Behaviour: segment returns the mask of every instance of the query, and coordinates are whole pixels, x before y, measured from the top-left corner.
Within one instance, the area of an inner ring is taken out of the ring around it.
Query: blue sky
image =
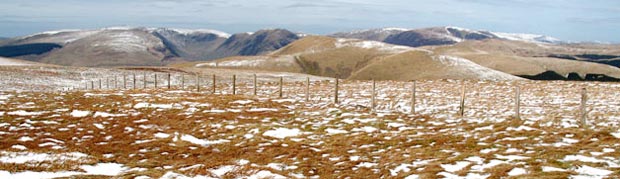
[[[572,41],[587,41],[620,42],[620,7],[620,1],[616,0],[286,0],[107,0],[3,0],[0,4],[0,36],[10,37],[24,35],[47,30],[66,29],[88,29],[113,26],[136,26],[159,27],[198,28],[214,29],[232,33],[253,31],[266,28],[285,28],[290,30],[316,34],[324,34],[336,32],[371,28],[392,27],[415,28],[452,25],[466,28],[504,32],[542,34]]]

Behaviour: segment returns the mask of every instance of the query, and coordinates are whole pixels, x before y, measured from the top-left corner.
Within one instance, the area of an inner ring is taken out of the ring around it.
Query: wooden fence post
[[[154,86],[156,90],[158,87],[157,73],[155,73],[154,76]]]
[[[143,89],[146,89],[147,85],[147,81],[146,72],[145,70],[143,73]]]
[[[587,92],[586,88],[582,88],[581,95],[580,115],[580,119],[582,127],[583,129],[587,128],[587,113],[586,109],[587,97]]]
[[[136,74],[134,73],[132,74],[133,80],[133,85],[132,85],[134,90],[137,89]]]
[[[216,81],[216,76],[214,73],[212,76],[212,94],[215,94],[216,92],[216,86],[217,88]]]
[[[516,119],[520,119],[520,88],[521,87],[517,86],[515,88],[515,117]]]
[[[126,74],[123,74],[123,89],[126,89],[127,88],[126,84],[127,86],[126,79]]]
[[[371,110],[374,111],[375,111],[376,105],[376,82],[374,78],[372,81],[371,102]]]
[[[236,75],[233,75],[232,78],[232,94],[235,95],[236,95]]]
[[[253,76],[253,95],[256,96],[257,94],[257,76],[255,73]]]
[[[462,118],[464,115],[465,99],[466,85],[464,80],[462,86],[461,98],[459,112],[459,114]]]
[[[94,90],[95,89],[94,85],[94,81],[91,81],[91,89]]]
[[[334,103],[337,104],[338,104],[338,100],[339,88],[339,79],[337,78],[335,78],[335,83],[334,98]]]
[[[415,107],[416,109],[416,81],[413,81],[412,93],[411,98],[411,109],[410,113],[412,114],[415,114],[416,112]]]
[[[309,93],[310,89],[310,79],[308,76],[306,79],[306,88],[305,92],[306,96],[305,94],[306,102],[310,101],[309,100],[310,92]]]
[[[183,73],[181,76],[181,89],[184,89],[185,77]]]
[[[196,81],[195,79],[196,83],[195,81],[196,85],[196,91],[199,92],[200,92],[200,74],[198,73],[196,73]]]
[[[102,80],[100,79],[98,79],[98,85],[99,89],[102,89]]]
[[[283,78],[284,77],[280,76],[279,81],[279,98],[283,98]]]
[[[169,72],[167,75],[167,87],[169,91],[171,88],[171,75]]]

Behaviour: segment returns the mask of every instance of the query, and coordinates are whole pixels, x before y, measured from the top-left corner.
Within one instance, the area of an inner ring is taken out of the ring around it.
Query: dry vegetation
[[[257,97],[252,95],[252,85],[249,79],[243,78],[238,81],[238,95],[230,95],[231,86],[224,83],[218,84],[217,94],[195,92],[193,87],[172,90],[156,89],[56,92],[0,92],[0,170],[19,174],[28,171],[67,171],[82,172],[90,177],[102,177],[106,174],[93,174],[84,167],[100,164],[113,164],[120,167],[117,173],[107,174],[123,178],[172,178],[179,176],[225,178],[271,178],[441,178],[565,178],[570,176],[592,178],[612,178],[620,176],[620,104],[617,100],[620,95],[620,85],[615,83],[458,81],[448,80],[418,82],[417,102],[417,114],[409,115],[411,83],[386,81],[378,84],[378,105],[375,112],[370,111],[370,81],[345,81],[341,83],[340,104],[333,104],[333,83],[326,81],[313,81],[310,100],[305,102],[303,82],[287,82],[284,89],[284,99],[278,99],[278,84],[273,82],[260,83]],[[587,129],[581,129],[578,120],[579,90],[582,86],[589,89],[589,120]],[[66,155],[77,152],[84,155],[73,160],[69,157],[46,160],[18,162],[19,157],[37,154]],[[513,119],[513,85],[522,86],[522,119]],[[457,117],[460,85],[468,85],[465,117]],[[210,84],[205,84],[204,91],[209,91]]]

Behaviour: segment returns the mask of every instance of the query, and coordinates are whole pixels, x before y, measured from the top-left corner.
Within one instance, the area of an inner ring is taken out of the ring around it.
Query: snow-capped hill
[[[552,44],[567,43],[552,37],[542,35],[528,34],[520,34],[506,33],[492,32],[484,30],[476,30],[453,26],[444,26],[442,27],[436,27],[416,29],[396,28],[388,28],[361,30],[346,32],[336,33],[328,36],[338,38],[353,38],[357,39],[379,41],[400,45],[413,46],[411,47],[434,45],[447,45],[469,40],[498,39],[529,42],[530,43],[548,43]]]
[[[350,32],[346,32],[346,34],[352,34],[350,35],[357,34],[362,34],[367,33],[378,34],[376,33],[385,34],[389,34],[403,32],[411,30],[411,29],[402,28],[392,27],[388,27],[386,28],[368,29],[352,31]]]
[[[100,30],[87,30],[71,29],[62,30],[48,31],[38,33],[13,39],[14,43],[22,44],[22,42],[27,43],[55,43],[60,45],[70,43],[76,40],[79,40],[102,31]]]
[[[492,32],[496,36],[501,39],[517,41],[521,41],[535,43],[550,43],[554,44],[559,43],[563,43],[563,41],[559,40],[559,39],[543,35],[531,34],[512,33],[508,33]]]
[[[185,35],[204,34],[214,34],[220,37],[224,38],[228,38],[232,35],[221,31],[210,29],[190,29],[170,28],[159,28],[154,31],[172,31],[181,34]]]
[[[92,47],[105,47],[109,50],[120,52],[128,53],[146,51],[150,48],[164,48],[162,42],[155,38],[151,38],[146,34],[142,32],[136,31],[130,31],[122,30],[124,31],[113,32],[109,32],[91,44]]]
[[[382,28],[378,29],[370,29],[353,31],[349,32],[345,32],[337,33],[329,35],[327,36],[338,38],[350,38],[366,40],[380,41],[384,41],[387,37],[404,32],[408,31],[411,29],[399,28]]]
[[[385,52],[396,53],[400,53],[411,50],[414,50],[414,48],[406,46],[404,46],[389,44],[381,42],[374,41],[370,41],[355,39],[350,39],[338,38],[337,40],[336,38],[336,43],[334,44],[336,48],[351,47],[361,48],[366,49],[373,49]]]
[[[70,32],[84,31],[81,29],[59,29],[61,30],[46,31],[38,33],[33,34],[28,36],[26,36],[23,38],[39,35],[53,35],[61,33]]]
[[[465,28],[458,27],[454,26],[446,26],[445,28],[448,33],[450,33],[451,29],[452,30],[467,32],[474,33],[478,33],[479,31],[469,29]]]

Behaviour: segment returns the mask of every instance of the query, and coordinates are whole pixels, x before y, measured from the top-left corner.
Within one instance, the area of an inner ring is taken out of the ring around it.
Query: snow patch
[[[82,165],[80,168],[90,175],[97,175],[112,176],[116,176],[122,173],[128,169],[128,168],[121,164],[115,163],[99,163],[95,165]]]
[[[213,141],[201,139],[195,137],[191,135],[185,135],[182,135],[180,139],[197,145],[205,146],[224,143],[230,142],[230,140],[227,140],[221,139]]]
[[[214,34],[220,37],[224,38],[228,38],[232,35],[221,31],[210,29],[190,29],[172,28],[165,28],[162,30],[168,30],[176,32],[180,34],[187,35],[199,34],[203,34],[207,33],[210,34]]]
[[[509,173],[508,171],[508,175],[511,176],[515,176],[527,174],[527,171],[525,169],[521,168],[513,168]]]
[[[482,66],[471,61],[467,59],[461,58],[460,57],[440,55],[441,56],[433,56],[433,59],[438,61],[442,64],[451,67],[455,67],[464,70],[466,74],[474,74],[478,76],[478,78],[488,80],[515,80],[520,78],[498,71]]]
[[[389,44],[381,42],[373,41],[369,41],[354,39],[348,39],[338,38],[335,44],[336,48],[350,47],[354,47],[366,49],[374,49],[385,52],[396,53],[401,53],[412,50],[418,50],[412,47]]]
[[[89,115],[90,113],[90,111],[89,111],[74,110],[69,114],[73,117],[85,117]]]
[[[265,136],[282,139],[284,138],[297,136],[301,134],[300,130],[298,129],[279,128],[278,129],[272,130],[267,131],[262,134]]]
[[[1,151],[0,154],[1,155],[0,160],[1,163],[12,163],[16,164],[31,163],[38,163],[48,161],[60,162],[65,161],[78,161],[88,157],[86,154],[77,152],[67,153],[56,154],[46,153],[42,153],[20,152],[13,152]]]

